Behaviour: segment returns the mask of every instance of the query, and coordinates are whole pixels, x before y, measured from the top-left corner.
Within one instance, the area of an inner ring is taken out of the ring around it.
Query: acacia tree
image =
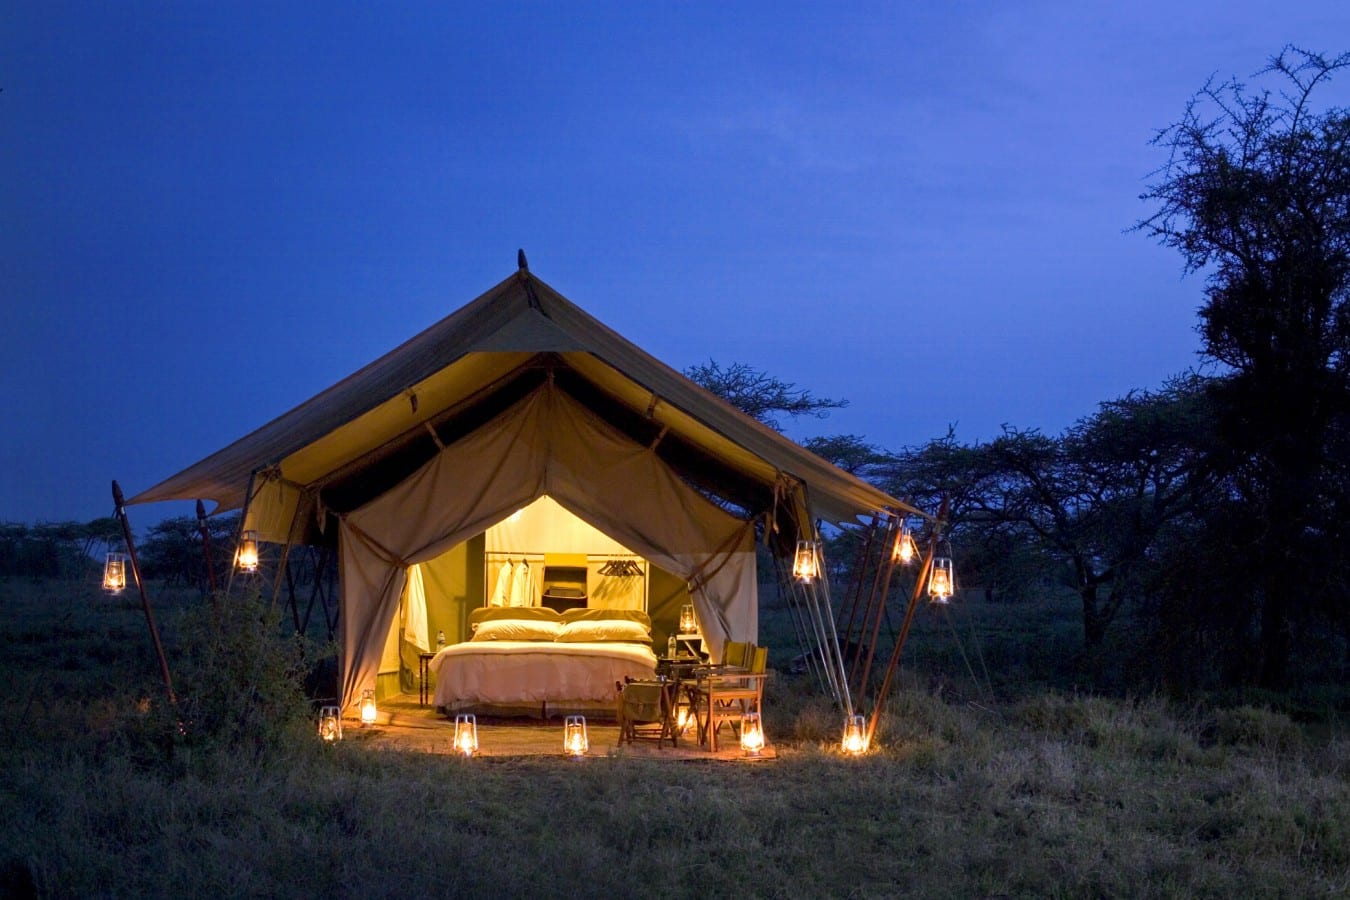
[[[1210,430],[1203,378],[1188,376],[1169,381],[1159,392],[1136,392],[1100,405],[1099,410],[1056,437],[1006,426],[1003,435],[987,443],[961,444],[950,434],[916,451],[901,453],[887,483],[891,489],[922,500],[947,492],[952,502],[951,528],[987,586],[1021,578],[1041,578],[1054,571],[1080,598],[1085,647],[1098,647],[1125,599],[1135,595],[1141,570],[1148,565],[1164,527],[1195,510],[1210,482],[1204,468],[1206,437]]]
[[[705,364],[698,364],[683,370],[686,376],[747,414],[776,430],[783,430],[778,417],[785,415],[791,418],[802,416],[825,418],[831,410],[847,407],[847,401],[816,397],[806,390],[742,363],[733,363],[725,367],[712,360]]]
[[[1085,646],[1097,647],[1125,601],[1135,594],[1141,572],[1154,554],[1159,536],[1170,523],[1189,515],[1204,502],[1210,482],[1206,467],[1207,436],[1210,432],[1204,380],[1193,376],[1170,381],[1159,392],[1138,392],[1101,404],[1097,413],[1078,422],[1056,441],[1036,432],[1009,429],[988,448],[998,475],[996,513],[1003,521],[1028,529],[1048,553],[1062,561],[1081,602]]]
[[[1345,436],[1350,407],[1350,111],[1334,108],[1318,113],[1311,104],[1315,89],[1350,64],[1350,53],[1333,58],[1287,47],[1258,75],[1277,79],[1283,91],[1251,91],[1240,81],[1207,84],[1192,99],[1180,121],[1160,131],[1155,140],[1170,156],[1142,197],[1157,209],[1136,227],[1182,253],[1186,271],[1206,273],[1199,328],[1205,356],[1225,369],[1212,388],[1222,446],[1215,451],[1214,462],[1259,528],[1249,529],[1250,545],[1233,548],[1235,557],[1253,569],[1246,586],[1258,619],[1261,682],[1281,687],[1288,677],[1294,625],[1316,600],[1308,582],[1327,583],[1346,554],[1327,537],[1343,530],[1346,479]]]

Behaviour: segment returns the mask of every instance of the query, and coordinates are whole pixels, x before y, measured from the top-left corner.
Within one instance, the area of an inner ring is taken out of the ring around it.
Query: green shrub
[[[281,626],[278,613],[255,595],[239,598],[218,598],[187,611],[179,625],[180,652],[175,660],[174,679],[179,702],[175,714],[181,726],[178,742],[181,747],[224,750],[256,756],[298,742],[309,727],[310,705],[301,686],[309,667],[304,643]]]
[[[1242,706],[1228,710],[1219,710],[1214,717],[1214,733],[1217,743],[1224,745],[1251,747],[1274,752],[1286,752],[1300,746],[1302,742],[1302,734],[1299,728],[1287,715],[1262,707]]]

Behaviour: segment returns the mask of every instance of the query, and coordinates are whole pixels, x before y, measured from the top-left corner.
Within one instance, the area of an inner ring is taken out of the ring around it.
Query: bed
[[[475,610],[470,617],[473,638],[442,649],[429,663],[437,679],[433,704],[449,711],[470,707],[527,707],[547,715],[549,706],[562,709],[614,709],[615,684],[627,678],[653,678],[657,660],[651,648],[650,621],[644,612],[629,610],[568,609],[562,612],[542,607],[508,609],[492,608]]]

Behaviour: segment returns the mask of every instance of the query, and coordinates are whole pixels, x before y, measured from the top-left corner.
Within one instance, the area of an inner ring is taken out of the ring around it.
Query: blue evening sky
[[[110,512],[109,479],[136,493],[288,410],[460,306],[512,272],[522,246],[536,275],[669,365],[741,361],[851,406],[826,420],[792,425],[792,436],[851,432],[892,450],[942,435],[952,423],[963,440],[991,437],[1005,423],[1057,431],[1109,399],[1194,365],[1201,278],[1182,278],[1179,256],[1126,229],[1148,210],[1137,198],[1163,154],[1147,143],[1211,74],[1249,76],[1289,41],[1330,55],[1350,48],[1350,4],[1335,2],[1081,3],[357,3],[9,3],[0,19],[0,521],[86,519]],[[1350,78],[1321,95],[1345,105]],[[182,509],[140,510],[142,524]]]

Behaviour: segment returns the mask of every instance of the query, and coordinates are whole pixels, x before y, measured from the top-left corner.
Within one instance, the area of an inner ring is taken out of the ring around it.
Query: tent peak
[[[524,249],[518,249],[517,256],[518,270],[523,273],[528,273],[528,264]]]

